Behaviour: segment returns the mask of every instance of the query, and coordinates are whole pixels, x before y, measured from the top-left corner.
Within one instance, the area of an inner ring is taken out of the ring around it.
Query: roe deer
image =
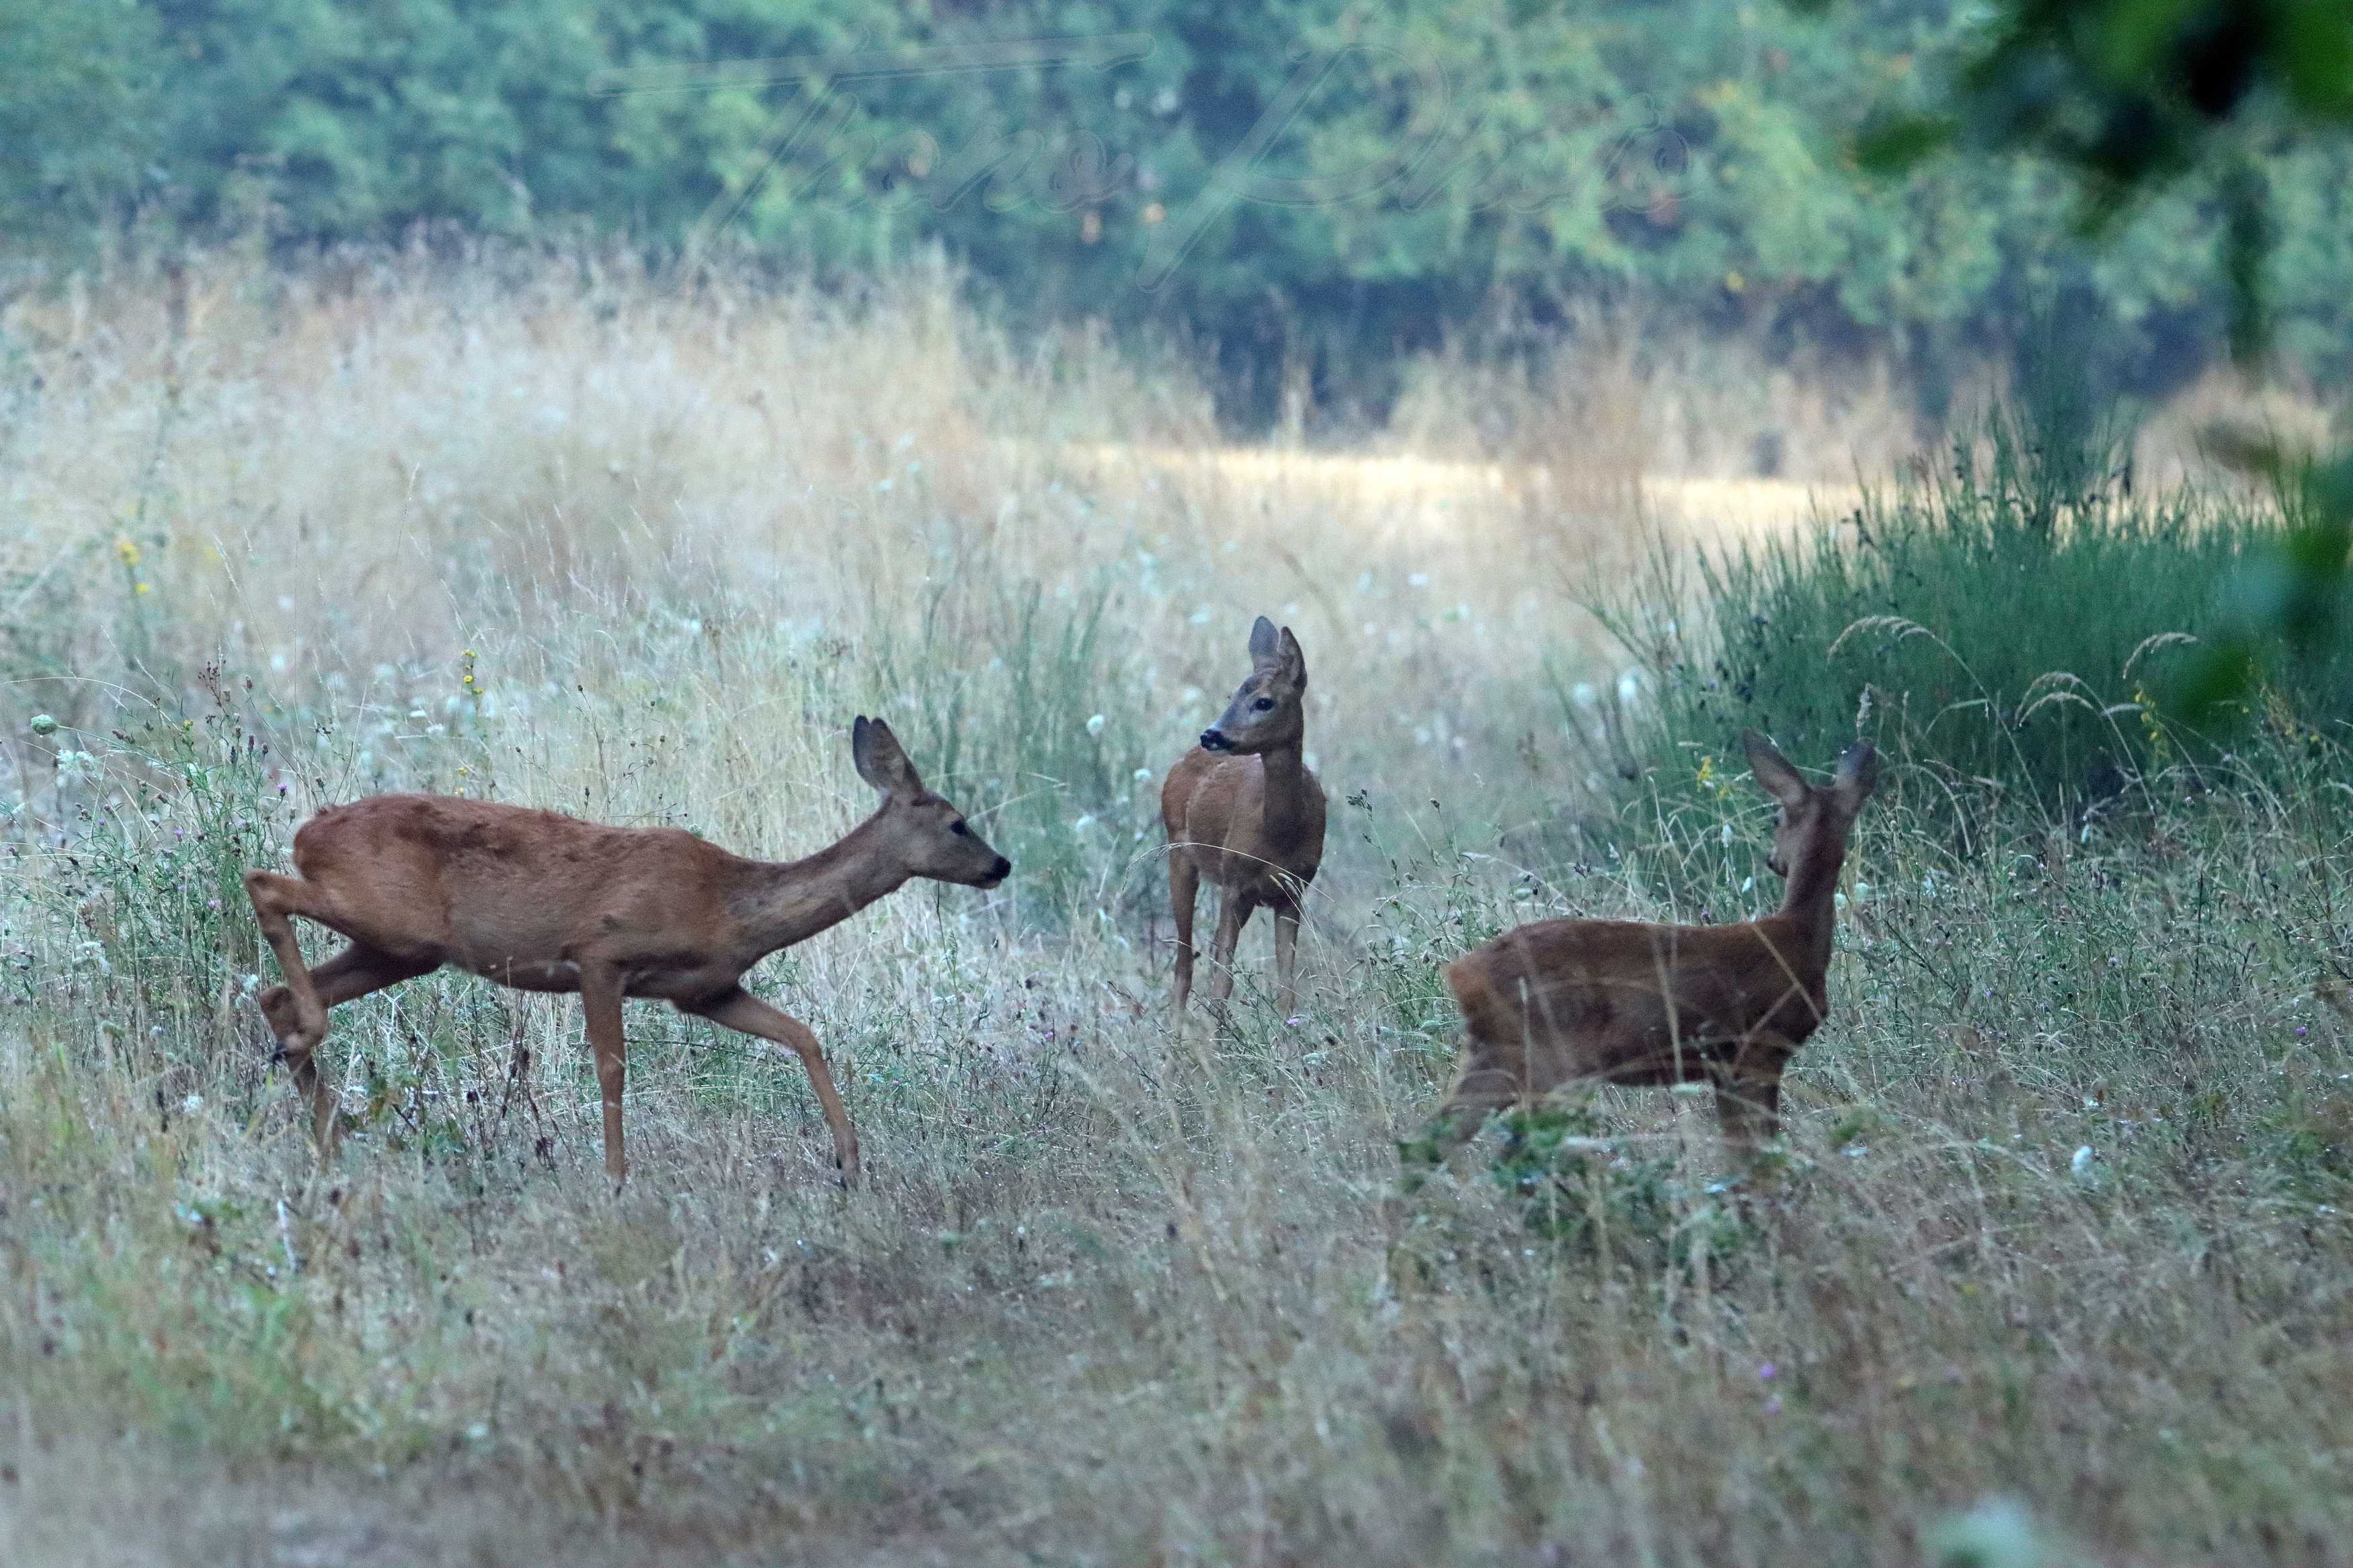
[[[1295,1008],[1296,940],[1304,890],[1321,864],[1327,807],[1319,783],[1303,763],[1303,699],[1307,679],[1303,653],[1293,633],[1260,616],[1248,643],[1255,665],[1221,717],[1167,773],[1160,802],[1170,850],[1170,882],[1176,928],[1175,1008],[1181,1017],[1190,994],[1195,955],[1193,927],[1198,891],[1204,874],[1221,889],[1209,999],[1221,1005],[1231,992],[1233,957],[1242,928],[1260,904],[1272,908],[1280,1013],[1288,1019]]]
[[[1852,825],[1878,780],[1878,757],[1867,742],[1848,748],[1829,787],[1812,787],[1764,737],[1750,730],[1743,736],[1755,779],[1780,805],[1768,866],[1788,883],[1780,910],[1759,921],[1708,928],[1573,919],[1537,921],[1509,931],[1451,963],[1443,973],[1468,1026],[1469,1053],[1460,1082],[1408,1156],[1432,1168],[1472,1136],[1493,1110],[1575,1082],[1658,1086],[1701,1079],[1713,1082],[1723,1135],[1745,1155],[1778,1134],[1780,1080],[1785,1066],[1829,1013],[1825,977],[1834,939],[1834,893]]]
[[[860,716],[852,731],[857,773],[883,796],[878,811],[836,844],[803,860],[774,864],[742,858],[680,829],[611,827],[517,805],[425,795],[385,795],[319,812],[295,834],[292,854],[301,877],[252,869],[244,884],[286,980],[258,999],[312,1114],[313,1132],[323,1154],[335,1145],[335,1092],[322,1082],[312,1056],[327,1029],[327,1008],[451,963],[517,990],[580,994],[602,1096],[606,1170],[617,1184],[625,1175],[623,998],[648,997],[793,1049],[804,1064],[828,1124],[845,1186],[859,1183],[859,1144],[817,1038],[804,1024],[744,990],[740,976],[766,956],[829,928],[919,876],[991,889],[1009,874],[1010,864],[971,830],[955,805],[924,788],[888,726]],[[303,964],[289,916],[300,915],[342,933],[352,944],[311,971]]]

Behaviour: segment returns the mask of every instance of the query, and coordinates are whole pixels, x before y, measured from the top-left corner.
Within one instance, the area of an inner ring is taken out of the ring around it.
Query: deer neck
[[[1807,852],[1798,857],[1787,884],[1778,918],[1797,930],[1809,962],[1818,967],[1827,966],[1834,937],[1836,890],[1845,847],[1842,839],[1808,847]]]
[[[842,921],[902,886],[912,875],[881,846],[878,816],[867,820],[837,843],[804,859],[777,863],[755,863],[748,889],[738,904],[747,943],[763,956],[802,942]]]
[[[1288,847],[1302,837],[1305,832],[1311,786],[1303,758],[1303,742],[1297,737],[1260,754],[1264,776],[1263,832],[1269,845]]]

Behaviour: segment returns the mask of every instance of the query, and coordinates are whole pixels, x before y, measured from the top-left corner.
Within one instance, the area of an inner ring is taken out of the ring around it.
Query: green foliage
[[[1460,1013],[1442,976],[1443,965],[1465,951],[1490,940],[1504,928],[1473,865],[1493,844],[1459,842],[1450,823],[1437,823],[1435,840],[1415,824],[1381,819],[1367,795],[1360,791],[1346,799],[1330,826],[1331,834],[1358,837],[1381,851],[1384,892],[1374,906],[1372,923],[1364,939],[1367,982],[1379,1002],[1382,1021],[1402,1039],[1432,1045],[1433,1089],[1453,1070],[1454,1042],[1460,1031]]]
[[[2194,724],[2211,725],[2265,681],[2306,689],[2331,682],[2340,695],[2346,689],[2337,658],[2353,632],[2345,600],[2353,546],[2353,453],[2328,462],[2260,448],[2247,456],[2249,464],[2273,479],[2286,520],[2284,537],[2247,562],[2227,584],[2220,627],[2175,689],[2177,704]]]
[[[1108,585],[1087,595],[1050,600],[1034,583],[980,596],[965,591],[962,574],[951,574],[928,594],[913,637],[881,637],[872,655],[878,712],[899,724],[928,784],[961,803],[1029,886],[1048,893],[1048,909],[1084,895],[1088,902],[1156,900],[1154,878],[1139,873],[1142,861],[1156,858],[1159,833],[1148,706],[1141,698],[1133,647],[1119,635],[1119,605]],[[983,725],[982,715],[1002,716],[1003,722]],[[892,617],[878,612],[873,624],[888,626]]]
[[[2272,177],[2256,161],[2265,138],[2284,129],[2353,124],[2353,12],[2330,0],[2004,0],[1931,108],[1883,109],[1861,142],[1865,161],[1883,171],[1904,171],[1948,145],[1986,153],[2027,153],[2056,160],[2084,177],[2087,222],[2100,229],[2145,193],[2197,172],[2206,173],[2223,220],[2214,229],[2231,292],[2232,337],[2242,353],[2257,353],[2269,338],[2265,269],[2273,246]]]
[[[2030,149],[2054,156],[2091,175],[2098,198],[2110,202],[2145,184],[2177,174],[2206,155],[2220,130],[2237,116],[2281,113],[2311,123],[2353,123],[2353,13],[2329,0],[2007,0],[1979,34],[1957,80],[1947,120],[1894,121],[1881,131],[1876,145],[1890,156],[1928,150],[1957,135],[1983,149]]]
[[[1336,400],[1388,396],[1394,360],[1503,305],[1551,322],[1565,295],[1639,294],[1706,325],[1843,342],[1861,331],[1931,365],[1966,338],[2010,337],[2019,300],[2060,276],[2084,282],[2144,375],[2181,372],[2230,308],[2227,277],[2180,266],[2181,250],[2213,231],[2201,202],[2263,198],[2261,237],[2271,258],[2270,318],[2316,374],[2343,367],[2349,155],[2339,142],[2298,145],[2230,186],[2153,205],[2096,259],[2065,246],[2067,196],[2029,171],[1974,162],[1913,166],[1898,185],[1866,179],[1840,140],[1875,97],[1912,116],[1870,141],[1882,152],[1930,145],[1920,111],[1955,75],[1978,98],[2035,81],[2071,49],[2129,73],[2165,40],[2110,46],[2064,28],[1999,48],[1944,0],[1873,0],[1820,24],[1742,0],[1440,10],[1398,0],[1368,12],[1326,0],[1161,0],[1143,7],[895,7],[866,0],[611,0],[477,5],[434,0],[363,13],[306,0],[185,0],[47,8],[15,1],[29,47],[0,65],[0,110],[34,151],[0,177],[0,219],[73,224],[124,202],[197,229],[251,226],[297,244],[402,235],[421,223],[521,236],[584,227],[627,234],[668,255],[735,249],[822,272],[865,272],[940,242],[1026,320],[1084,314],[1186,333],[1214,351],[1235,412],[1270,416],[1287,367]],[[2328,110],[2327,0],[2278,0],[2249,44]],[[2073,126],[2083,113],[2004,100],[1983,111],[2004,124]],[[2102,115],[2131,117],[2134,89],[2100,86]]]
[[[200,675],[206,708],[195,715],[162,710],[149,722],[116,733],[103,756],[71,748],[59,751],[60,773],[72,777],[81,837],[54,890],[88,934],[89,982],[124,1006],[129,1016],[181,1032],[212,1028],[245,999],[244,982],[255,970],[260,949],[241,881],[246,869],[277,861],[295,813],[271,778],[277,765],[258,726],[250,726],[227,678],[215,667]]]
[[[93,0],[64,6],[41,0],[0,1],[0,225],[52,239],[83,230],[112,205],[134,197],[147,179],[149,162],[158,151],[155,119],[162,61],[157,17],[152,8],[121,0]]]
[[[2258,729],[2330,728],[2353,721],[2353,637],[2343,626],[2309,622],[2291,648],[2266,606],[2237,607],[2251,564],[2270,562],[2284,526],[2269,509],[2238,496],[2137,498],[2013,405],[1993,415],[1981,439],[1957,441],[1943,471],[1869,494],[1855,512],[1801,535],[1697,558],[1695,586],[1681,556],[1662,552],[1646,579],[1603,613],[1649,674],[1653,702],[1630,721],[1630,743],[1672,794],[1687,794],[1694,767],[1683,742],[1720,746],[1743,725],[1756,725],[1799,756],[1830,758],[1862,726],[1903,760],[1934,766],[1947,789],[1972,795],[1984,782],[2025,794],[2054,813],[2115,795],[2157,768],[2242,741]],[[2234,674],[2252,658],[2268,658],[2274,702],[2257,705],[2230,691],[2188,710],[2177,700],[2219,657]]]
[[[2266,1119],[2263,1150],[2284,1191],[2295,1199],[2314,1204],[2342,1204],[2353,1184],[2353,1096],[2341,1091],[2292,1096]]]
[[[1570,1257],[1654,1273],[1668,1268],[1722,1268],[1755,1238],[1733,1208],[1723,1184],[1704,1194],[1693,1194],[1672,1145],[1644,1149],[1610,1137],[1602,1118],[1588,1105],[1557,1099],[1538,1108],[1513,1110],[1501,1119],[1504,1135],[1487,1170],[1488,1177],[1519,1202],[1525,1227]]]
[[[1932,107],[1883,110],[1862,142],[1866,160],[1883,171],[1909,170],[1946,146],[2054,158],[2084,176],[2091,227],[2105,231],[2131,202],[2193,175],[2206,175],[2221,221],[2205,226],[2219,241],[2229,289],[2231,342],[2240,358],[2259,361],[2271,350],[2289,268],[2279,265],[2278,211],[2305,204],[2295,136],[2353,125],[2353,10],[2337,0],[2003,0]],[[2337,636],[2353,541],[2353,456],[2332,467],[2266,452],[2255,462],[2293,495],[2295,521],[2282,547],[2252,563],[2234,585],[2231,622],[2179,690],[2184,710],[2201,724],[2246,697],[2265,676],[2264,645],[2282,642],[2308,674],[2316,647]]]

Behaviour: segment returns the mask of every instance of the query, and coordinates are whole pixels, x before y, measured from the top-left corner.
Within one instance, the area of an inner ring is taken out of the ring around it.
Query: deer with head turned
[[[258,998],[310,1112],[322,1153],[333,1151],[337,1096],[321,1079],[313,1056],[326,1031],[328,1008],[451,963],[513,989],[580,994],[602,1097],[606,1169],[617,1184],[628,1173],[622,1127],[624,998],[645,997],[793,1049],[806,1068],[828,1125],[844,1184],[860,1181],[858,1142],[818,1040],[807,1026],[744,989],[740,978],[765,957],[826,930],[918,877],[993,889],[1011,870],[949,802],[925,788],[886,724],[860,716],[853,726],[852,754],[859,775],[882,796],[879,809],[840,841],[805,859],[776,864],[739,858],[681,829],[610,827],[539,810],[472,799],[412,794],[379,795],[317,813],[294,836],[295,877],[257,868],[244,884],[286,981]],[[304,965],[289,917],[301,916],[341,933],[351,944],[313,969]]]
[[[1167,773],[1160,802],[1170,850],[1170,883],[1176,930],[1175,1009],[1182,1016],[1193,984],[1195,907],[1204,876],[1222,890],[1209,984],[1210,1001],[1221,1006],[1231,993],[1233,956],[1243,927],[1261,904],[1272,910],[1280,1011],[1286,1019],[1295,1011],[1296,942],[1305,889],[1316,874],[1324,847],[1326,805],[1319,783],[1303,763],[1303,699],[1308,680],[1303,653],[1293,634],[1260,616],[1249,638],[1253,668],[1220,718]]]
[[[1778,1135],[1780,1081],[1786,1064],[1828,1016],[1826,973],[1833,945],[1836,887],[1853,821],[1878,781],[1878,755],[1866,742],[1847,749],[1829,786],[1812,786],[1765,737],[1751,730],[1743,736],[1755,779],[1779,805],[1768,867],[1787,881],[1780,910],[1757,921],[1708,928],[1567,918],[1522,925],[1466,953],[1443,971],[1469,1035],[1468,1058],[1456,1087],[1408,1157],[1432,1168],[1472,1136],[1493,1112],[1573,1083],[1662,1086],[1688,1081],[1712,1083],[1723,1134],[1744,1155]]]

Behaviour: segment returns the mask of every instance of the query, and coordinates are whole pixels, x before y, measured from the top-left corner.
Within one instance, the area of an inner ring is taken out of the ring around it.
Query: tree
[[[2117,215],[2158,191],[2203,174],[2216,178],[2223,204],[2222,255],[2231,287],[2232,348],[2244,362],[2260,361],[2271,344],[2267,267],[2274,256],[2272,198],[2263,163],[2330,130],[2353,127],[2353,6],[2341,0],[1999,0],[1977,46],[1936,110],[1886,114],[1863,140],[1865,160],[1883,169],[1908,170],[1936,153],[1957,148],[1998,155],[2042,154],[2077,171],[2083,180],[2084,226],[2095,235],[2111,234]],[[2251,564],[2233,594],[2224,631],[2210,640],[2179,695],[2180,708],[2194,723],[2261,682],[2264,647],[2283,642],[2292,657],[2334,633],[2353,587],[2353,452],[2322,458],[2242,440],[2239,461],[2273,479],[2286,507],[2289,531],[2274,555]],[[1816,10],[1825,0],[1797,0]]]
[[[160,71],[159,37],[152,12],[127,0],[94,0],[62,6],[50,0],[0,0],[0,216],[53,241],[85,235],[95,222],[139,195],[156,145],[150,112]]]

